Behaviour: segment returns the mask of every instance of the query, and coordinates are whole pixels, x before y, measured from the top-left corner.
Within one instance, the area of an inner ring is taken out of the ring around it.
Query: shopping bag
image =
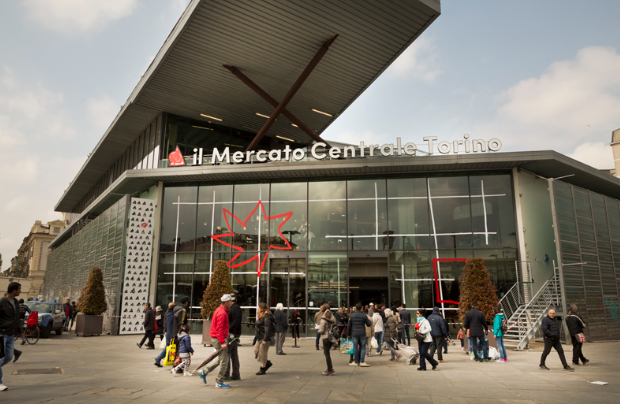
[[[342,339],[341,342],[340,349],[340,353],[346,354],[348,351],[353,349],[353,344],[352,340],[347,338],[348,339]]]
[[[166,349],[167,345],[166,344],[166,340],[164,339],[162,339],[160,343],[159,349],[164,350],[162,349]]]
[[[173,340],[173,342],[166,348],[166,356],[165,356],[163,365],[166,366],[173,366],[176,355],[176,345]]]
[[[500,355],[498,351],[495,347],[490,347],[489,350],[489,358],[495,360],[500,359]]]
[[[583,343],[587,342],[586,341],[585,335],[582,333],[578,333],[580,334],[576,334],[576,338],[578,342]]]
[[[377,349],[378,347],[378,343],[375,337],[372,337],[371,340],[371,346],[373,349]]]

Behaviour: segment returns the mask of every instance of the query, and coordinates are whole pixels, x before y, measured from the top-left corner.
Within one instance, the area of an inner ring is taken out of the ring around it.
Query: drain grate
[[[58,368],[36,369],[18,369],[14,370],[12,374],[15,375],[31,375],[54,374],[62,374],[64,373],[63,369],[56,367]]]

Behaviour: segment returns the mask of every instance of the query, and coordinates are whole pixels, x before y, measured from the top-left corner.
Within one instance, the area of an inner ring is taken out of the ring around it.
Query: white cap
[[[370,306],[374,306],[374,304],[372,302],[368,305]]]
[[[221,302],[227,302],[233,300],[234,300],[230,294],[224,294],[221,298]]]

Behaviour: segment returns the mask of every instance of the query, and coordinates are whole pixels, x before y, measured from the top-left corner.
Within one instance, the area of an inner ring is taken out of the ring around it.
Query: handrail
[[[502,298],[499,302],[499,304],[503,311],[506,317],[506,319],[510,319],[517,310],[521,304],[521,299],[519,291],[519,285],[517,281]]]

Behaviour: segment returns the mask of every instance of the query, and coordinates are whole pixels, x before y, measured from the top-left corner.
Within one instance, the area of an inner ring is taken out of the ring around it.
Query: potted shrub
[[[478,302],[478,308],[485,316],[488,323],[492,325],[494,316],[493,306],[499,305],[495,285],[491,282],[491,278],[482,258],[471,258],[466,261],[461,277],[459,313],[460,320],[463,321],[466,313],[471,309],[473,302]]]
[[[77,309],[79,313],[76,319],[76,333],[78,336],[99,335],[103,334],[103,316],[100,316],[107,311],[107,305],[101,268],[93,267],[90,273],[86,284],[82,291],[78,300]]]
[[[210,327],[210,319],[216,309],[220,306],[222,295],[234,293],[234,290],[231,284],[231,276],[226,261],[220,260],[216,261],[214,271],[211,276],[210,282],[205,290],[201,304],[201,315],[203,319],[202,345],[211,345],[211,339],[209,335]]]

